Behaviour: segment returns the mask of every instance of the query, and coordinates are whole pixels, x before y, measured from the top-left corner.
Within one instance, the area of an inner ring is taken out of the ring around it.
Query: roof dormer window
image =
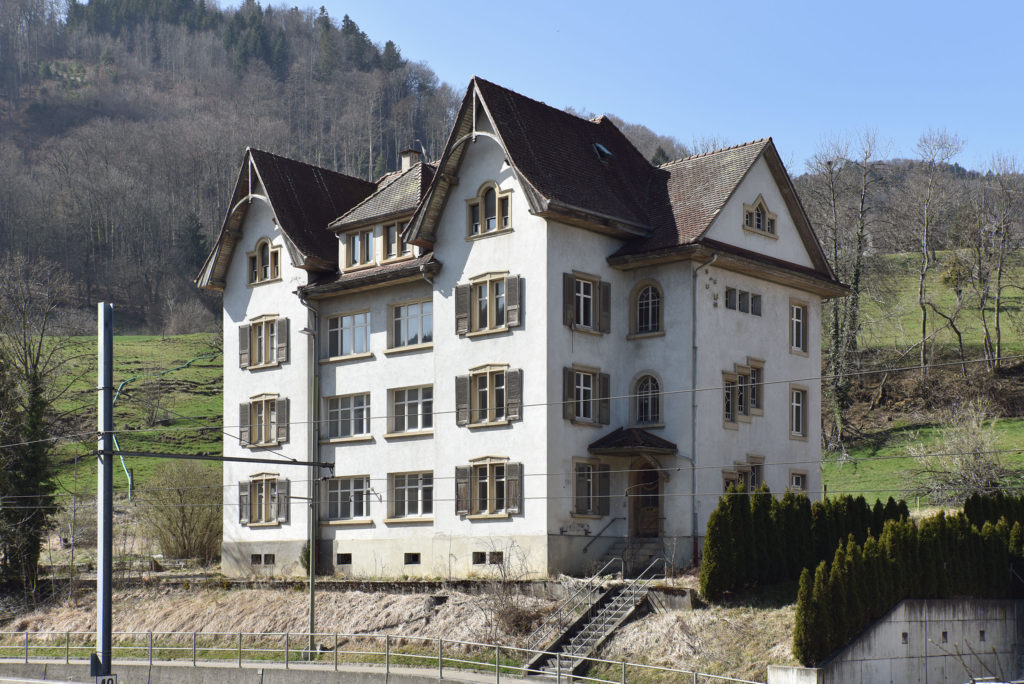
[[[759,195],[753,204],[749,205],[745,204],[743,208],[744,213],[743,229],[772,237],[776,237],[776,222],[777,218],[776,214],[769,212],[764,201],[763,197]]]
[[[261,240],[257,245],[255,251],[248,254],[248,284],[254,284],[280,279],[280,248],[271,246],[268,240]]]
[[[467,231],[468,237],[473,237],[510,230],[511,226],[510,209],[510,191],[503,191],[492,182],[488,182],[481,187],[476,196],[470,199],[467,203],[469,213]]]
[[[606,163],[613,159],[614,155],[607,147],[600,143],[593,143],[592,147],[600,160]]]

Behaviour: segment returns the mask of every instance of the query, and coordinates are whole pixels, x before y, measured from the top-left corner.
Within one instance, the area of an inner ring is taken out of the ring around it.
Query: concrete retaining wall
[[[992,677],[1009,680],[1021,675],[1014,648],[1020,641],[1018,636],[1019,616],[1024,616],[1024,602],[1008,600],[907,600],[900,603],[879,621],[869,627],[848,646],[818,668],[768,667],[768,684],[841,684],[852,682],[867,684],[960,684],[974,677]]]

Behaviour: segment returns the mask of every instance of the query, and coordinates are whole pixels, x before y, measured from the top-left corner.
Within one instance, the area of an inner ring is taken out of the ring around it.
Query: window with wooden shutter
[[[239,327],[239,366],[243,369],[247,368],[250,364],[250,327],[246,324]]]
[[[241,403],[239,406],[239,442],[241,446],[249,446],[250,442],[250,407],[249,403]]]
[[[468,466],[457,466],[455,470],[456,500],[456,515],[468,515],[470,511],[471,497],[471,479],[472,469]]]
[[[521,326],[521,278],[518,276],[508,276],[505,280],[506,302],[506,324],[509,328]]]
[[[288,523],[290,510],[290,482],[286,479],[277,479],[277,522],[284,523]]]
[[[600,373],[598,376],[598,423],[605,425],[610,424],[610,378],[609,374]]]
[[[277,418],[276,433],[276,441],[279,443],[287,442],[289,438],[289,399],[276,399],[276,414]]]
[[[249,521],[249,493],[250,483],[246,481],[240,481],[238,485],[239,510],[238,511],[240,525],[247,525]]]
[[[283,363],[288,360],[289,340],[289,319],[285,318],[277,319],[277,332],[276,359],[277,363]]]
[[[455,329],[456,334],[461,336],[469,333],[470,319],[471,295],[471,285],[467,284],[456,285],[455,292]]]
[[[470,375],[456,376],[455,384],[456,422],[458,426],[464,426],[469,424],[470,420]]]
[[[609,333],[611,330],[611,287],[610,283],[601,281],[597,289],[598,297],[597,308],[599,312],[597,329],[603,333]]]
[[[505,424],[509,420],[508,411],[509,392],[508,377],[509,370],[506,365],[490,364],[474,368],[468,377],[469,381],[467,393],[469,405],[469,425],[478,426]],[[463,389],[457,380],[456,395],[457,421],[462,404],[460,393]],[[517,414],[521,409],[521,385],[518,389]]]
[[[506,416],[508,421],[517,421],[522,419],[523,385],[523,373],[522,369],[511,369],[506,372],[506,383],[507,401]]]

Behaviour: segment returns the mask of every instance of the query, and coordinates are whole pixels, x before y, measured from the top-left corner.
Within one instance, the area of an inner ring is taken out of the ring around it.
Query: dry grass
[[[305,632],[308,628],[308,593],[292,589],[228,589],[197,588],[190,591],[166,588],[155,588],[115,592],[113,599],[113,627],[116,632],[196,632],[203,634],[234,632],[258,633]],[[438,607],[428,607],[428,594],[378,594],[362,592],[320,592],[317,596],[317,633],[386,633],[470,641],[478,641],[488,627],[485,601],[482,597],[455,592],[447,592],[447,601]],[[87,595],[76,603],[69,602],[38,609],[20,616],[1,629],[35,632],[95,631],[95,598]],[[553,602],[524,597],[524,602],[545,611],[553,607]],[[501,634],[501,643],[515,644],[516,636]]]
[[[716,606],[646,616],[622,628],[603,648],[600,657],[612,660],[622,660],[764,681],[768,664],[797,664],[791,653],[795,605],[772,608],[737,606],[728,607]]]

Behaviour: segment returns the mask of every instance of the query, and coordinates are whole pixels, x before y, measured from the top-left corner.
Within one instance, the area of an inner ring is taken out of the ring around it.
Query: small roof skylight
[[[613,153],[606,147],[600,143],[593,143],[592,147],[600,160],[606,162],[610,160],[614,157]]]

